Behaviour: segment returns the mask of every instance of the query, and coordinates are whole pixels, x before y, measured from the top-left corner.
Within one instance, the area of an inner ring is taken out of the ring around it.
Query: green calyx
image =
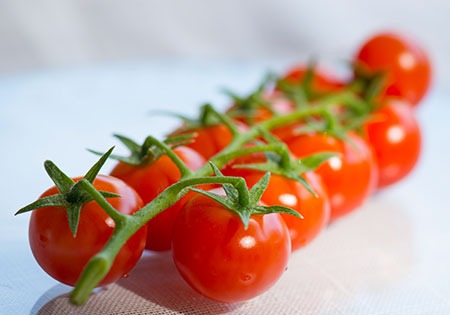
[[[387,75],[385,71],[374,71],[369,69],[362,64],[354,63],[353,68],[355,75],[354,79],[350,86],[350,89],[357,93],[361,95],[362,99],[374,108],[376,107],[376,101],[377,97],[381,94],[386,86]]]
[[[79,183],[76,183],[56,166],[52,161],[45,161],[44,166],[47,173],[58,189],[60,193],[42,198],[22,208],[15,213],[15,215],[46,207],[62,207],[66,209],[68,216],[68,220],[69,226],[74,237],[75,237],[77,232],[81,209],[84,204],[94,200],[94,198],[79,187]],[[93,183],[100,170],[112,152],[113,148],[111,148],[91,167],[82,180]],[[105,198],[119,197],[117,194],[101,191],[97,191]]]
[[[270,173],[266,173],[250,190],[247,187],[242,181],[237,183],[236,185],[224,183],[222,186],[225,192],[226,196],[219,195],[212,192],[194,188],[190,189],[204,195],[212,199],[226,208],[239,216],[245,228],[248,228],[251,215],[275,213],[287,213],[302,218],[302,216],[297,212],[289,208],[282,206],[264,206],[260,205],[261,198],[269,183],[270,177]],[[218,168],[212,163],[210,164],[217,178],[225,178]]]
[[[168,138],[162,142],[150,136],[145,139],[142,145],[140,145],[133,140],[122,135],[115,134],[114,137],[118,139],[131,153],[127,156],[122,156],[111,154],[110,158],[130,165],[139,166],[143,166],[152,163],[161,157],[165,152],[167,147],[173,148],[184,145],[190,142],[192,135],[188,134],[175,136]],[[103,155],[104,153],[88,149],[88,151],[98,155]]]
[[[273,114],[276,114],[275,110],[272,107],[270,102],[265,99],[264,93],[268,84],[273,80],[273,76],[269,74],[258,87],[255,91],[246,96],[242,97],[229,90],[224,90],[225,94],[231,98],[233,102],[233,107],[227,112],[228,116],[235,118],[243,118],[248,125],[253,125],[255,122],[255,118],[258,109],[264,109],[268,111]]]
[[[198,117],[192,118],[176,113],[165,111],[154,111],[151,113],[163,114],[173,116],[182,120],[183,123],[181,127],[172,134],[177,136],[183,134],[192,134],[191,138],[195,138],[195,130],[204,127],[214,126],[219,124],[223,124],[235,135],[239,133],[237,126],[235,124],[228,116],[221,113],[214,109],[213,105],[207,103],[202,105]]]
[[[181,159],[174,153],[173,148],[187,144],[190,140],[192,135],[181,135],[170,137],[163,141],[161,141],[151,136],[147,137],[141,146],[129,138],[119,135],[113,135],[118,139],[129,149],[131,155],[127,156],[110,155],[111,158],[130,165],[137,166],[145,166],[151,164],[157,160],[163,155],[167,155],[176,165],[179,169],[182,175],[185,176],[191,173],[189,169]],[[90,150],[89,151],[98,155],[103,154],[96,151]]]
[[[309,108],[317,108],[317,112],[313,115],[305,117],[295,123],[299,126],[293,130],[293,134],[297,135],[315,133],[320,133],[330,135],[336,138],[346,141],[348,140],[347,133],[352,130],[358,131],[368,119],[370,119],[373,108],[370,104],[354,92],[348,90],[324,97],[319,104],[309,104]]]
[[[277,81],[277,87],[285,96],[293,101],[297,108],[314,107],[317,102],[322,103],[327,98],[330,106],[319,114],[323,119],[318,119],[311,117],[305,118],[305,124],[295,131],[299,134],[303,133],[318,132],[327,133],[344,140],[346,139],[345,134],[348,130],[359,129],[368,118],[370,113],[377,109],[376,99],[381,92],[384,86],[386,78],[385,73],[380,71],[375,72],[367,70],[363,66],[355,64],[354,69],[355,77],[352,82],[345,86],[340,93],[332,92],[321,92],[314,89],[313,82],[316,71],[316,65],[314,61],[309,64],[302,81],[294,82],[284,79]],[[343,102],[329,103],[334,99],[339,100],[346,100]],[[335,111],[340,108],[340,112]]]
[[[146,139],[142,145],[140,145],[133,140],[127,137],[121,135],[115,134],[114,137],[118,139],[130,152],[129,156],[110,155],[110,158],[117,160],[124,163],[132,165],[139,166],[145,165],[154,161],[158,159],[162,153],[159,149],[154,146],[151,142]],[[104,153],[88,149],[92,153],[99,155],[103,155]]]
[[[279,79],[276,84],[278,89],[288,98],[293,101],[297,108],[302,108],[308,105],[308,102],[324,96],[326,93],[315,91],[313,87],[313,81],[315,76],[316,68],[316,64],[315,60],[311,60],[313,61],[309,62],[304,76],[299,82],[292,82],[288,80],[284,79]]]
[[[282,176],[288,179],[300,182],[309,192],[316,196],[316,193],[302,176],[304,173],[315,170],[318,167],[332,157],[336,156],[336,153],[330,152],[323,152],[315,154],[299,159],[293,158],[285,144],[281,142],[266,131],[262,131],[262,134],[271,145],[270,149],[268,147],[265,153],[266,161],[261,163],[237,164],[232,167],[234,168],[249,169],[262,172],[268,172]]]

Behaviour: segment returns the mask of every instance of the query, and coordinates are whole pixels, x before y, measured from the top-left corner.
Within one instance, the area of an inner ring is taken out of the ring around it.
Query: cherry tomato
[[[270,180],[269,184],[261,199],[264,204],[271,205],[279,205],[288,207],[300,213],[303,217],[303,220],[292,215],[280,213],[289,230],[291,241],[291,247],[292,251],[304,246],[311,242],[319,233],[329,221],[330,209],[330,205],[326,190],[320,176],[312,172],[304,173],[304,177],[316,193],[317,196],[312,195],[302,184],[296,181],[288,179],[280,175],[272,174]],[[238,164],[260,163],[265,161],[265,156],[258,154],[240,157],[226,166],[222,171],[224,175],[231,176],[243,177],[250,188],[257,183],[264,173],[259,171],[247,169],[233,168],[233,165]]]
[[[173,243],[173,258],[176,266],[183,278],[187,281],[189,285],[201,294],[211,299],[223,302],[236,302],[243,301],[256,297],[274,285],[286,269],[291,248],[288,230],[279,214],[275,213],[264,215],[252,215],[247,229],[245,229],[239,216],[224,207],[206,196],[198,194],[186,203],[175,223]]]
[[[314,133],[299,135],[286,140],[286,143],[293,154],[298,157],[303,157],[312,154],[322,152],[336,152],[340,156],[333,157],[319,167],[316,171],[322,178],[329,196],[331,205],[331,214],[330,219],[333,220],[350,212],[363,204],[373,191],[376,185],[377,179],[377,174],[376,163],[371,149],[367,143],[360,137],[351,132],[347,134],[348,141],[344,141],[327,134],[318,133]]]
[[[317,195],[316,197],[308,191],[304,186],[297,182],[293,183],[289,183],[292,190],[284,189],[282,185],[275,180],[269,184],[269,188],[273,187],[279,190],[274,194],[268,194],[267,198],[263,197],[263,202],[270,204],[276,204],[283,201],[286,206],[294,209],[299,208],[298,212],[303,215],[303,220],[288,214],[280,214],[284,220],[289,230],[292,246],[292,250],[296,250],[310,243],[322,230],[329,222],[330,212],[330,204],[326,189],[320,176],[313,172],[309,172],[304,174],[306,180]],[[293,196],[297,196],[298,202],[294,205],[294,200]],[[278,192],[278,201],[276,198]]]
[[[276,137],[283,142],[284,142],[285,139],[288,139],[292,137],[298,133],[297,130],[298,130],[306,125],[303,121],[298,121],[291,124],[284,125],[280,127],[275,128],[270,132]]]
[[[164,155],[157,160],[150,164],[142,166],[135,166],[120,162],[116,166],[111,172],[110,175],[121,179],[136,190],[145,203],[149,203],[168,187],[178,181],[181,177],[180,171],[168,156]],[[145,247],[150,250],[161,251],[169,250],[171,246],[173,224],[181,208],[188,198],[188,194],[175,204],[159,214],[147,223],[147,242]],[[178,147],[173,150],[186,164],[191,170],[196,170],[205,164],[204,158],[195,151],[187,147]]]
[[[189,147],[199,153],[207,160],[219,152],[227,146],[232,140],[233,136],[229,129],[225,125],[221,124],[214,125],[206,126],[191,129],[187,129],[183,127],[171,134],[176,135],[184,134],[195,133],[195,136],[190,143],[185,146]],[[239,128],[244,128],[243,126],[239,126]]]
[[[415,42],[402,35],[393,33],[380,33],[368,39],[361,47],[357,53],[355,59],[356,62],[370,70],[377,71],[382,70],[386,71],[387,78],[385,95],[390,96],[394,96],[408,101],[415,106],[420,102],[426,93],[430,85],[432,73],[431,64],[429,58],[423,49]]]
[[[31,215],[29,229],[29,239],[32,252],[40,266],[54,279],[71,286],[75,285],[84,267],[88,263],[89,259],[101,250],[112,234],[116,224],[96,202],[92,201],[82,206],[76,238],[72,234],[68,222],[66,209],[61,207],[47,207],[34,210]],[[144,250],[146,235],[146,227],[139,230],[128,240],[118,254],[110,270],[106,276],[98,285],[102,286],[117,281],[134,267]],[[115,193],[121,196],[117,198],[108,198],[109,203],[118,211],[125,214],[132,214],[143,206],[142,201],[136,192],[122,181],[113,177],[98,175],[93,184],[99,190]],[[41,198],[59,193],[57,187],[52,187],[41,195]],[[82,178],[75,178],[75,182]]]
[[[369,120],[365,125],[366,137],[369,143],[373,147],[377,162],[378,168],[378,188],[382,188],[399,181],[411,172],[418,161],[421,149],[421,134],[419,126],[411,106],[409,104],[396,100],[386,100],[382,107],[373,114],[373,119]]]
[[[320,68],[315,68],[312,78],[311,85],[311,89],[316,92],[321,93],[325,93],[336,92],[340,90],[344,87],[345,83],[341,80],[333,76],[329,73],[325,71]],[[303,65],[299,65],[292,68],[285,74],[284,78],[288,83],[297,84],[304,80],[308,71],[308,67]]]

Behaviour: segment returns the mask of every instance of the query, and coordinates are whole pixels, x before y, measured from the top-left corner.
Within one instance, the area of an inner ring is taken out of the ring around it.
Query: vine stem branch
[[[92,291],[107,274],[117,254],[128,239],[151,219],[178,201],[186,192],[188,187],[207,183],[231,184],[239,190],[247,187],[244,179],[236,177],[217,177],[209,176],[212,172],[210,165],[206,164],[201,168],[194,172],[184,169],[184,163],[178,165],[183,176],[180,181],[168,187],[157,197],[134,214],[125,216],[117,213],[102,195],[95,192],[90,188],[90,183],[85,180],[80,180],[80,187],[93,197],[99,204],[116,222],[116,227],[111,237],[101,251],[91,258],[82,273],[70,297],[71,302],[78,305],[83,304],[88,298]],[[256,124],[245,132],[236,134],[228,146],[212,158],[210,162],[220,169],[233,158],[259,150],[252,148],[242,148],[246,143],[260,136],[260,130],[264,129],[268,131],[281,126],[291,124],[307,116],[320,114],[324,109],[328,109],[330,105],[344,103],[351,97],[346,92],[326,97],[312,107],[302,108],[284,116],[276,116],[270,119]],[[171,150],[162,145],[158,141],[154,143],[170,155]],[[280,150],[279,148],[269,145],[261,147],[268,149]],[[175,163],[178,157],[170,156]]]

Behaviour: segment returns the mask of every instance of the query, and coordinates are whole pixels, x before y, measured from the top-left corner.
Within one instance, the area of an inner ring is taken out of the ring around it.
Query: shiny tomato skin
[[[189,129],[182,127],[171,134],[171,136],[186,134],[195,134],[190,143],[186,144],[186,146],[194,150],[204,157],[205,160],[209,160],[213,156],[218,153],[228,145],[232,141],[233,137],[232,133],[225,125],[221,124],[213,125]],[[244,125],[240,125],[237,127],[243,130],[246,129]]]
[[[298,192],[300,201],[300,209],[297,211],[303,216],[302,220],[291,215],[282,213],[281,215],[289,230],[293,251],[305,246],[315,239],[323,229],[329,222],[330,218],[330,203],[326,189],[320,176],[313,172],[309,172],[304,174],[306,180],[317,195],[317,196],[312,195],[303,185],[295,183],[299,190]],[[263,201],[270,204],[271,200],[264,198]],[[275,181],[273,185],[277,185]],[[282,188],[278,185],[278,189]]]
[[[362,66],[370,70],[375,71],[381,70],[386,71],[387,78],[385,95],[397,97],[408,101],[415,107],[422,99],[428,90],[431,82],[432,74],[432,66],[429,58],[423,48],[414,41],[400,34],[389,32],[383,32],[375,35],[367,40],[360,48],[355,57],[355,61]]]
[[[219,124],[217,125],[209,126],[201,128],[194,130],[197,134],[195,138],[194,142],[187,145],[189,147],[200,153],[206,160],[210,158],[219,152],[224,148],[231,142],[233,138],[232,134],[228,128],[225,125]]]
[[[303,215],[303,220],[292,215],[282,213],[280,214],[289,230],[291,242],[291,250],[294,251],[310,243],[329,222],[330,206],[329,200],[323,183],[320,177],[313,172],[304,173],[304,177],[316,193],[317,197],[313,195],[300,183],[296,181],[288,179],[280,175],[272,174],[268,186],[261,199],[262,202],[267,205],[281,205],[292,209]],[[230,165],[223,170],[224,175],[243,177],[250,189],[265,174],[258,171],[234,168]]]
[[[243,225],[241,220],[238,216],[209,198],[201,195],[196,195],[186,203],[175,224],[173,243],[173,259],[178,270],[182,276],[191,287],[204,296],[213,300],[230,303],[248,300],[260,295],[274,285],[286,269],[291,247],[288,230],[279,214],[257,215],[252,215],[247,230]]]
[[[289,148],[294,155],[298,157],[303,157],[312,154],[322,152],[336,152],[340,156],[333,157],[319,167],[316,171],[322,178],[330,199],[331,209],[330,220],[332,221],[354,210],[361,205],[371,194],[376,186],[377,180],[377,171],[375,159],[372,150],[366,142],[359,136],[351,132],[347,134],[349,141],[344,141],[327,134],[315,133],[294,136],[286,141]]]
[[[167,155],[163,155],[157,160],[150,164],[139,166],[135,166],[119,162],[111,172],[110,175],[121,179],[136,190],[145,204],[150,202],[169,186],[179,181],[181,174],[178,168]],[[176,203],[156,216],[147,223],[147,238],[146,249],[157,251],[164,251],[169,250],[171,246],[172,232],[174,221],[183,205],[190,196],[186,195]],[[187,147],[178,147],[173,150],[186,164],[191,170],[197,170],[205,164],[204,158],[195,151]]]
[[[76,237],[74,238],[68,224],[66,208],[56,207],[50,207],[37,209],[32,212],[29,227],[29,239],[32,252],[40,266],[53,278],[63,283],[71,286],[75,285],[84,267],[92,256],[96,254],[101,250],[112,234],[115,226],[114,222],[96,202],[92,201],[82,207],[79,224]],[[98,285],[102,286],[115,282],[128,273],[135,265],[139,259],[144,249],[146,237],[146,228],[142,227],[125,244],[118,254],[110,270],[106,276]],[[99,190],[116,193],[121,196],[117,198],[107,198],[111,205],[120,212],[126,214],[132,214],[143,206],[141,199],[135,191],[121,180],[108,176],[98,175],[93,185]],[[52,187],[40,196],[44,197],[59,193],[56,187]],[[81,178],[74,178],[75,182]]]
[[[390,99],[385,101],[381,108],[373,113],[373,117],[365,124],[366,138],[368,142],[373,148],[376,157],[378,168],[378,188],[383,188],[399,181],[409,174],[413,170],[419,159],[421,148],[421,131],[413,110],[410,105],[402,101]]]

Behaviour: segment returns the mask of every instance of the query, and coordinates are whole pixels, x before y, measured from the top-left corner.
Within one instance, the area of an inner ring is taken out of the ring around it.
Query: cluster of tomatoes
[[[352,106],[347,105],[344,96],[324,110],[266,131],[272,135],[246,144],[246,148],[269,141],[281,143],[287,148],[291,159],[307,165],[307,156],[323,152],[334,152],[333,156],[315,169],[304,172],[301,177],[308,185],[273,172],[257,204],[269,206],[267,213],[260,213],[262,208],[249,206],[242,211],[250,211],[249,220],[244,225],[240,215],[208,195],[190,191],[174,204],[156,216],[124,243],[107,275],[98,285],[103,285],[116,281],[131,270],[145,249],[156,251],[172,251],[174,262],[183,278],[202,295],[217,301],[232,302],[247,300],[260,294],[272,286],[285,270],[291,253],[310,243],[326,225],[360,207],[375,190],[384,188],[401,180],[414,168],[421,150],[421,134],[414,112],[430,85],[431,67],[425,52],[415,43],[398,34],[380,33],[365,42],[354,57],[354,76],[348,80],[338,79],[317,67],[297,66],[289,70],[276,84],[268,85],[246,98],[236,98],[226,115],[238,131],[244,133],[253,126],[277,117],[319,106],[324,99],[330,100],[335,95],[350,95]],[[78,211],[69,211],[72,201],[69,187],[81,179],[65,178],[63,172],[57,173],[56,186],[45,192],[40,199],[64,194],[63,207],[44,202],[31,215],[29,234],[31,249],[41,267],[54,278],[69,285],[75,285],[89,259],[100,251],[112,234],[117,225],[96,202],[88,199]],[[107,197],[111,206],[123,214],[133,214],[180,180],[183,174],[168,154],[139,155],[141,147],[129,139],[120,138],[134,154],[134,159],[122,159],[108,176],[100,175],[91,183],[100,191],[119,194],[121,198]],[[190,135],[189,141],[171,151],[190,169],[195,171],[226,149],[236,136],[227,124],[216,120],[212,123],[185,124],[171,135]],[[273,154],[255,153],[232,159],[220,167],[222,175],[244,178],[249,190],[259,185],[267,167],[284,163],[283,159]],[[223,190],[214,185],[201,185],[203,189],[225,198]],[[76,230],[69,228],[67,216],[79,216]],[[303,218],[287,213],[277,206],[287,207],[301,214]],[[227,187],[228,198],[237,192]],[[237,199],[230,198],[230,208]]]

